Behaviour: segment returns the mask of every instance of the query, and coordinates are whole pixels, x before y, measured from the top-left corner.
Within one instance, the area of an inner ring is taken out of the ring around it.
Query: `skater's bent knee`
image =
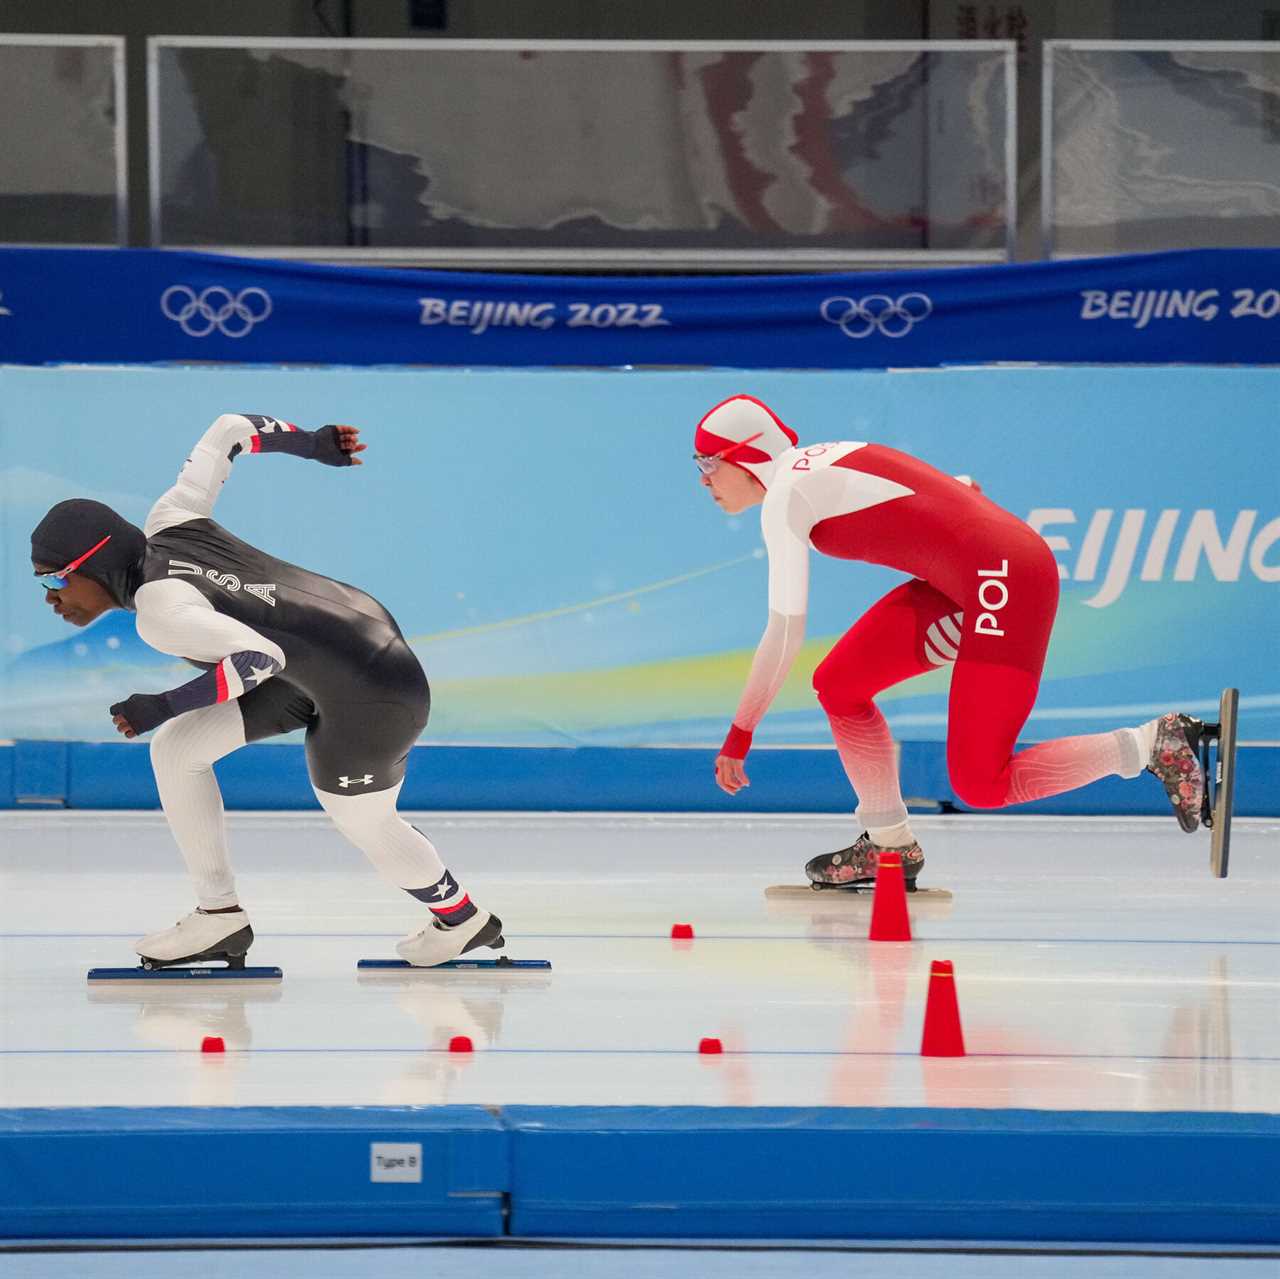
[[[341,796],[315,788],[315,794],[321,806],[341,832],[349,838],[374,834],[381,830],[388,831],[406,823],[395,809],[396,791],[391,790],[358,796]]]
[[[222,703],[177,715],[160,726],[151,738],[150,753],[153,769],[158,773],[201,773],[209,771],[214,762],[245,744],[242,714],[234,701]]]
[[[167,721],[156,730],[150,742],[150,757],[154,770],[200,772],[210,768],[217,755],[211,755],[203,736],[191,731],[191,725],[185,722],[186,717],[180,716]]]
[[[957,799],[969,806],[977,808],[1000,808],[1006,806],[1008,793],[1008,785],[1006,780],[999,776],[970,774],[953,770],[951,772],[951,783]]]
[[[838,679],[820,665],[814,673],[813,686],[819,702],[828,715],[850,716],[869,713],[873,710],[871,694],[866,690],[847,681]]]

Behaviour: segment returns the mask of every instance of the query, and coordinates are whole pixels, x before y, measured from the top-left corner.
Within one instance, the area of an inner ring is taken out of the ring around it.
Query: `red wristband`
[[[734,724],[730,728],[720,752],[724,756],[739,760],[745,759],[752,745],[753,731],[745,730]]]

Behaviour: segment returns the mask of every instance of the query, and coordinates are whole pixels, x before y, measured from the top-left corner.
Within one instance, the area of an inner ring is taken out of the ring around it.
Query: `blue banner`
[[[0,362],[201,362],[544,366],[658,365],[775,368],[919,367],[992,362],[1115,363],[1273,363],[1280,359],[1280,250],[1205,250],[995,267],[779,277],[669,277],[585,278],[471,274],[342,267],[153,250],[57,250],[0,248]]]
[[[120,611],[80,631],[54,616],[32,578],[28,534],[51,504],[74,495],[99,499],[140,524],[210,421],[223,411],[267,412],[310,427],[329,421],[359,423],[369,444],[365,467],[337,470],[278,455],[239,458],[215,510],[218,521],[271,553],[371,591],[396,616],[433,682],[428,741],[452,745],[561,746],[717,745],[730,722],[767,612],[766,570],[757,510],[726,518],[711,502],[690,459],[694,423],[717,400],[744,390],[764,398],[805,440],[877,440],[978,480],[993,499],[1039,529],[1059,561],[1063,594],[1039,699],[1024,736],[1036,740],[1137,722],[1173,708],[1212,716],[1223,685],[1240,687],[1242,739],[1280,740],[1280,690],[1275,651],[1280,628],[1280,369],[961,369],[911,373],[334,369],[5,369],[0,375],[0,738],[113,739],[108,705],[134,692],[167,690],[191,678],[190,668],[147,647]],[[844,631],[903,575],[814,554],[807,638],[792,675],[757,732],[758,744],[830,745],[830,728],[809,684],[815,667]],[[940,739],[946,732],[948,670],[941,669],[887,691],[879,701],[900,739]]]

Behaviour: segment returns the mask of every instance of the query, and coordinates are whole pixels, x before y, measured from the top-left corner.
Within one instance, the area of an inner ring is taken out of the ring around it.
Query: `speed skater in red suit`
[[[953,477],[904,452],[870,442],[836,441],[800,447],[797,434],[757,398],[737,394],[712,408],[696,427],[695,456],[704,488],[727,515],[759,505],[768,563],[768,616],[734,720],[715,763],[716,784],[731,795],[748,785],[745,763],[754,730],[785,681],[803,642],[808,602],[810,548],[835,558],[882,565],[911,575],[859,618],[818,665],[812,680],[858,803],[855,819],[863,831],[850,847],[811,859],[805,871],[813,883],[851,885],[874,880],[880,851],[898,851],[911,888],[925,862],[904,805],[890,730],[874,699],[881,691],[939,667],[951,665],[946,762],[955,794],[965,805],[996,809],[1070,791],[1113,773],[1129,779],[1149,770],[1162,781],[1183,831],[1196,830],[1205,783],[1198,750],[1202,724],[1173,711],[1134,727],[1046,741],[1015,753],[1015,743],[1034,706],[1058,603],[1059,573],[1052,551],[1036,531],[986,497],[968,477]]]

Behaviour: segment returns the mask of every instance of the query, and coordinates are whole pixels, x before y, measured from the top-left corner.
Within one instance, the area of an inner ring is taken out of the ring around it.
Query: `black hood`
[[[32,562],[56,569],[72,562],[109,534],[111,540],[75,571],[97,582],[105,588],[119,607],[130,608],[139,583],[146,542],[143,532],[104,504],[85,499],[73,499],[57,503],[38,524],[31,537]]]

